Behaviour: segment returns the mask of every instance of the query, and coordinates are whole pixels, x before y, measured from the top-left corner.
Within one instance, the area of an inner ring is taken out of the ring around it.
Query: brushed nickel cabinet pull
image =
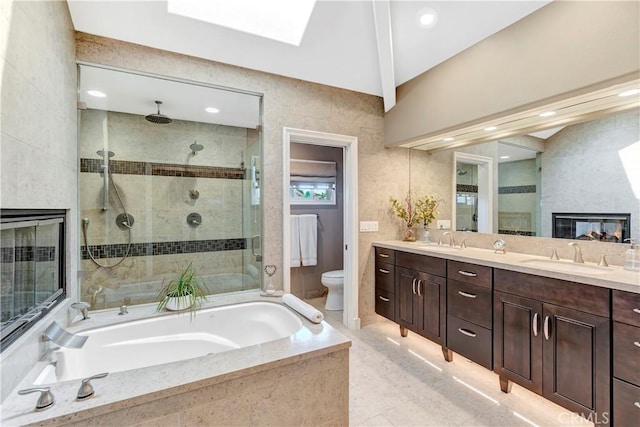
[[[389,258],[389,255],[388,254],[380,253],[379,256],[383,258]]]
[[[634,405],[639,408],[640,408],[640,402],[636,402],[638,401],[634,402]]]
[[[634,312],[638,314],[640,314],[640,309],[636,308],[634,308],[633,311]]]
[[[546,316],[544,320],[544,335],[546,340],[549,340],[550,336],[550,317],[548,316]]]
[[[379,268],[379,272],[386,274],[389,274],[390,272],[390,271],[385,269]]]
[[[539,328],[538,323],[539,314],[537,313],[538,312],[534,313],[532,324],[532,328],[534,336],[538,336],[539,332]]]
[[[470,337],[476,337],[477,335],[477,334],[462,328],[458,328],[458,331],[463,334]]]
[[[417,290],[418,296],[422,296],[421,289],[422,284],[423,286],[423,281],[419,279],[417,283]]]
[[[636,341],[633,343],[633,344],[638,347],[640,347],[640,342]]]
[[[379,299],[385,302],[389,302],[391,300],[388,298],[386,298],[382,296],[379,296]]]
[[[459,270],[458,273],[465,276],[472,277],[476,277],[477,275],[476,273],[465,271]]]
[[[476,298],[477,296],[477,295],[469,293],[462,291],[458,291],[458,294],[464,297],[469,298]]]
[[[412,281],[412,292],[415,296],[416,294],[416,278],[413,278]]]

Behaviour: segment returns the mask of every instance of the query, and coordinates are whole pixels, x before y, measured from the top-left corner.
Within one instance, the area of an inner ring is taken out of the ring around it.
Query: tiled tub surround
[[[45,362],[39,362],[2,404],[2,424],[8,426],[19,425],[165,425],[180,426],[203,425],[348,425],[349,373],[348,363],[350,342],[347,338],[326,323],[314,324],[303,319],[303,328],[293,336],[250,347],[168,364],[128,371],[114,373],[93,383],[96,393],[94,397],[82,402],[75,401],[79,381],[66,381],[51,386],[58,402],[51,408],[42,412],[33,411],[36,396],[17,396],[17,390],[30,387]],[[67,329],[73,332],[123,320],[114,310],[93,314],[89,320],[75,322]],[[224,305],[263,299],[255,291],[239,295],[228,295],[212,298],[207,306]],[[153,315],[156,306],[138,306],[131,308],[128,321]],[[271,302],[275,298],[264,298]]]

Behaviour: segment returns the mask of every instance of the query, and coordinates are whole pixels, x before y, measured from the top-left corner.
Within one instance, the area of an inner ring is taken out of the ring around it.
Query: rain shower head
[[[160,106],[163,102],[161,101],[156,100],[155,102],[157,105],[157,109],[158,109],[157,113],[146,115],[145,118],[148,121],[155,124],[168,124],[172,123],[173,120],[167,116],[164,115],[160,113]]]
[[[468,172],[468,171],[460,169],[457,169],[457,174],[460,176],[466,175]]]

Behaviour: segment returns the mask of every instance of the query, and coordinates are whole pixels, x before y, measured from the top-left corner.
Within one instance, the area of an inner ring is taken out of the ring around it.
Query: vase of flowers
[[[415,225],[422,223],[428,233],[428,226],[435,219],[438,214],[437,208],[442,201],[433,195],[427,195],[415,198],[412,195],[410,190],[402,202],[392,197],[390,198],[392,209],[397,217],[405,221],[406,227],[402,237],[404,241],[416,241]]]

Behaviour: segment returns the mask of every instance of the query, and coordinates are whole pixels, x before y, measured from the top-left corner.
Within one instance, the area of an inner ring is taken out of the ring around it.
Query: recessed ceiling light
[[[548,112],[544,112],[538,115],[541,117],[550,117],[556,114],[556,112],[554,111],[546,111]]]
[[[168,13],[206,22],[231,29],[293,45],[299,47],[315,5],[316,0],[289,0],[269,1],[259,0],[225,1],[179,0],[167,0],[167,9]]]
[[[456,138],[450,137],[446,137],[442,140],[448,142],[455,140],[454,139]]]
[[[486,131],[492,131],[497,129],[497,127],[495,126],[490,126],[483,129]]]
[[[88,89],[87,94],[95,97],[103,98],[106,97],[106,94],[100,91],[96,90],[89,90]]]
[[[500,156],[500,159],[507,159],[511,157],[507,155],[502,155],[504,156]]]
[[[207,107],[205,110],[206,112],[211,113],[219,113],[219,109],[218,109],[214,107]]]
[[[633,89],[629,90],[619,93],[619,96],[623,97],[632,96],[640,93],[640,89]]]
[[[437,15],[436,11],[430,8],[423,8],[418,12],[417,17],[419,25],[425,28],[429,28],[434,26],[437,22]]]

